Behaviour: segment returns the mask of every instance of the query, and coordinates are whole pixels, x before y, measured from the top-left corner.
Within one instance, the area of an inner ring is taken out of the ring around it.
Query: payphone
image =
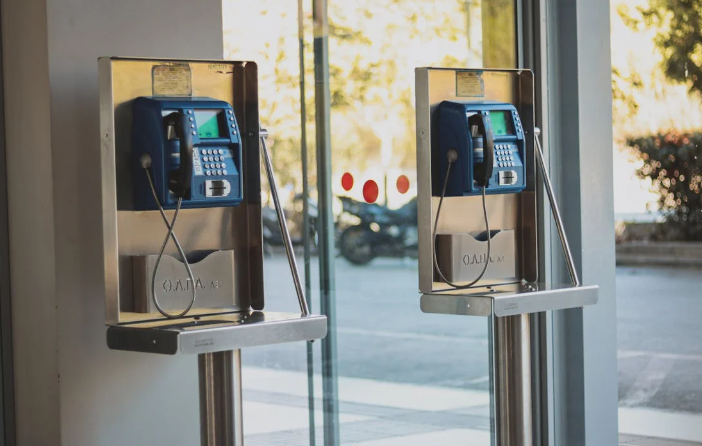
[[[175,60],[105,57],[98,60],[100,93],[102,217],[107,343],[111,349],[154,354],[194,354],[198,357],[201,445],[242,444],[241,348],[299,341],[311,341],[326,336],[326,316],[309,313],[284,216],[279,200],[266,137],[259,120],[257,68],[254,62],[211,60]],[[280,312],[264,310],[262,221],[261,216],[261,170],[264,165],[285,245],[299,312]]]
[[[478,195],[484,188],[487,194],[520,192],[526,187],[525,170],[525,138],[518,112],[513,105],[494,101],[442,101],[438,107],[438,171],[433,184],[433,194],[447,196],[457,196]],[[444,182],[447,186],[442,191]]]
[[[415,72],[418,196],[419,275],[420,307],[426,313],[487,317],[489,322],[491,373],[491,410],[495,434],[493,444],[504,446],[527,446],[532,444],[531,314],[595,304],[598,298],[598,285],[581,285],[540,148],[535,118],[533,73],[528,70],[417,68]],[[562,246],[571,280],[568,284],[546,281],[538,274],[543,254],[537,236],[544,197],[548,199]],[[546,190],[542,196],[540,185]]]
[[[182,208],[225,206],[238,205],[242,199],[241,154],[241,142],[235,115],[232,106],[226,102],[209,98],[168,98],[140,97],[134,100],[132,134],[134,175],[134,203],[137,210],[157,210],[159,205],[166,209],[176,208],[178,198],[182,199]]]

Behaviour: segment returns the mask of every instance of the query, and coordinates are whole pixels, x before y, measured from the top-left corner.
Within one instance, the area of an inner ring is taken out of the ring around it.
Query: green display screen
[[[511,114],[507,111],[490,111],[489,115],[491,119],[493,134],[496,136],[500,136],[509,135],[513,134],[510,116]]]
[[[220,110],[195,110],[195,119],[198,130],[198,134],[200,138],[215,138],[220,137],[220,128],[218,116]]]

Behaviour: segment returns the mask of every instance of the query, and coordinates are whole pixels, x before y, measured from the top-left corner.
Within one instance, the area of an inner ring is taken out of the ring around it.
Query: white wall
[[[155,57],[221,58],[223,50],[221,0],[21,0],[2,0],[9,203],[18,445],[199,445],[199,424],[196,357],[161,357],[108,350],[105,343],[100,186],[97,57],[108,55]]]

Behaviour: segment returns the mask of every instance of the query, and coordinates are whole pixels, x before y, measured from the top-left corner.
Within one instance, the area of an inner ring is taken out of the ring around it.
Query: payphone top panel
[[[179,189],[184,188],[185,195],[182,208],[225,206],[237,205],[241,202],[243,188],[241,170],[242,151],[239,128],[231,105],[224,101],[202,97],[187,98],[139,97],[133,101],[132,147],[134,190],[134,205],[136,210],[153,210],[158,209],[147,176],[144,172],[143,159],[145,154],[150,157],[154,186],[158,199],[165,209],[174,209]]]

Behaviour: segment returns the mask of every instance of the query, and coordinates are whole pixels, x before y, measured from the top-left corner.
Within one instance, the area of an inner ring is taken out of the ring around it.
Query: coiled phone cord
[[[196,299],[196,284],[192,270],[182,247],[174,231],[174,227],[176,223],[182,203],[182,197],[178,198],[174,215],[171,222],[169,222],[162,206],[156,192],[149,168],[145,166],[144,168],[149,182],[152,193],[164,222],[168,228],[168,232],[159,251],[152,275],[151,281],[152,301],[159,312],[165,317],[171,319],[179,318],[184,316],[190,311],[194,304]],[[156,275],[166,247],[170,238],[173,238],[174,243],[185,265],[191,284],[191,299],[189,305],[181,312],[175,315],[167,313],[160,305],[156,293]]]
[[[438,224],[442,206],[446,191],[449,176],[453,160],[451,157],[449,157],[447,170],[438,207],[432,235],[433,251],[433,260],[434,266],[441,279],[450,286],[456,289],[463,289],[470,288],[483,278],[489,264],[491,251],[491,240],[488,215],[486,205],[486,185],[482,186],[482,204],[485,224],[487,235],[487,257],[482,271],[478,277],[467,285],[459,285],[452,282],[447,279],[442,272],[438,264],[436,250],[436,236]]]

